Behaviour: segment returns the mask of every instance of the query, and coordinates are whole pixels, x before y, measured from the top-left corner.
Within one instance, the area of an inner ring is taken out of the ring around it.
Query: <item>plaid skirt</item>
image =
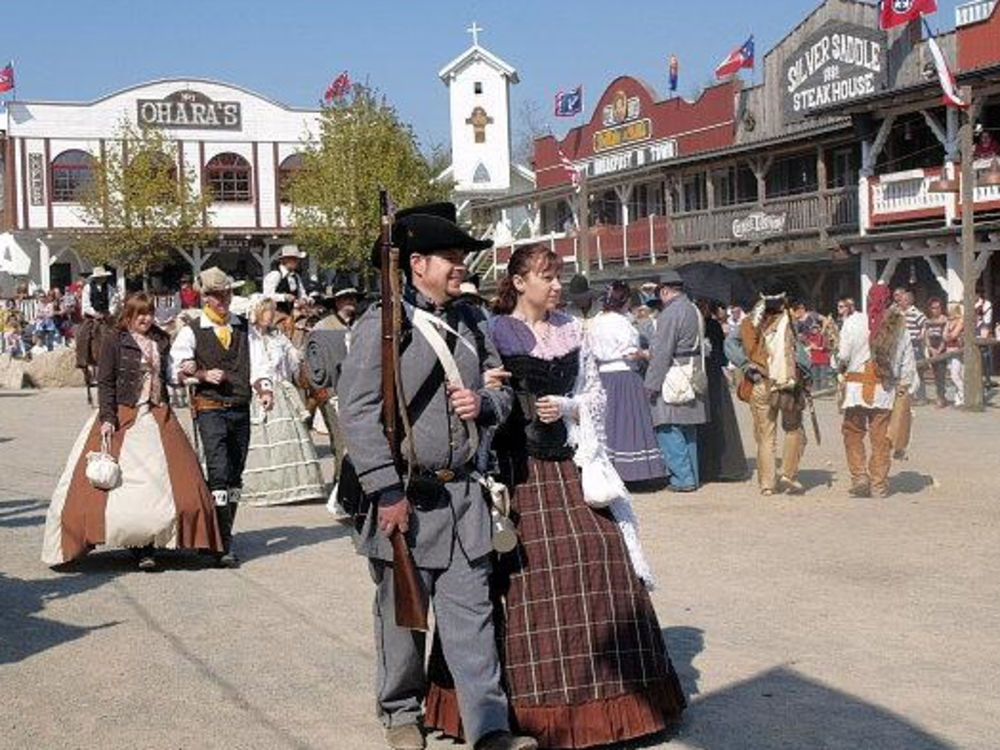
[[[677,720],[686,704],[683,693],[669,658],[649,595],[630,565],[627,548],[610,513],[592,509],[584,502],[578,468],[570,461],[545,461],[523,457],[519,468],[508,463],[508,474],[519,474],[512,497],[512,514],[521,542],[514,551],[501,557],[496,567],[497,635],[505,685],[517,731],[536,737],[543,748],[581,748],[619,742],[661,731]],[[425,724],[460,737],[460,716],[438,648],[432,658]]]

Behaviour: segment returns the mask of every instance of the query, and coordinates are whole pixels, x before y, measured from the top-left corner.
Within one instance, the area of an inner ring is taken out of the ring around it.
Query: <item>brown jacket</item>
[[[142,353],[129,331],[117,330],[107,340],[102,350],[98,371],[99,405],[99,420],[118,426],[118,405],[135,406],[141,392],[142,380],[140,364]],[[160,357],[160,393],[155,397],[159,403],[168,404],[167,386],[170,340],[167,334],[154,325],[147,335],[156,342]]]

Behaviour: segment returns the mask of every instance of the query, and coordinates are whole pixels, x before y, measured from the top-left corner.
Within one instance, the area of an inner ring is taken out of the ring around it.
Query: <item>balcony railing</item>
[[[956,27],[960,27],[985,20],[990,17],[997,0],[975,0],[972,2],[963,3],[955,8],[955,23]]]
[[[896,224],[917,220],[939,220],[943,223],[950,223],[962,212],[960,193],[931,191],[931,184],[942,177],[942,168],[925,168],[881,175],[871,179],[868,199],[870,203],[870,226],[866,227]],[[979,184],[973,189],[973,201],[976,211],[1000,209],[1000,187],[984,185],[980,177],[991,167],[992,158],[977,160],[973,166]],[[955,175],[960,185],[960,173],[956,166]]]
[[[761,204],[751,203],[665,216],[651,216],[636,220],[626,225],[599,225],[590,227],[589,245],[590,264],[599,270],[665,263],[676,249],[687,254],[700,248],[715,247],[762,241],[776,237],[792,237],[813,234],[858,231],[858,193],[855,187],[843,187],[822,192],[768,199]],[[519,246],[538,242],[547,244],[575,269],[579,257],[580,238],[573,233],[550,233],[499,246],[469,260],[469,268],[493,279],[506,269],[511,253]]]

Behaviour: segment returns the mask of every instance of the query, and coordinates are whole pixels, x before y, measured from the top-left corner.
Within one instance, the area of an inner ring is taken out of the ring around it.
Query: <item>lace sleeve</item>
[[[619,477],[606,451],[605,420],[607,398],[598,373],[597,362],[585,336],[580,353],[580,366],[572,400],[575,419],[568,417],[564,418],[568,428],[569,444],[575,447],[574,463],[583,469],[581,476],[585,499],[588,495],[588,482],[596,480],[601,486],[598,494],[607,493],[608,477],[612,478],[616,497],[607,505],[623,537],[633,569],[649,591],[655,588],[655,580],[642,548],[638,534],[638,520],[632,507],[629,494]]]
[[[570,444],[576,448],[575,463],[581,467],[596,459],[605,447],[604,426],[607,399],[599,376],[596,359],[588,336],[584,338],[580,352],[580,365],[572,399],[572,416],[566,419]]]

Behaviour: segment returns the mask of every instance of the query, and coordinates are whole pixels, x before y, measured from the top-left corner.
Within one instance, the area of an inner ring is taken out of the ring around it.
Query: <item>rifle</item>
[[[381,383],[383,428],[391,450],[394,463],[401,477],[405,472],[398,430],[399,407],[405,408],[405,400],[400,398],[402,387],[400,371],[399,340],[402,304],[399,282],[399,250],[392,245],[391,230],[392,221],[387,191],[379,189],[380,218],[380,258],[381,262],[380,287],[382,297],[381,318]],[[428,631],[428,598],[417,572],[411,552],[402,533],[396,528],[389,538],[393,549],[394,595],[395,619],[397,626],[420,631]]]

